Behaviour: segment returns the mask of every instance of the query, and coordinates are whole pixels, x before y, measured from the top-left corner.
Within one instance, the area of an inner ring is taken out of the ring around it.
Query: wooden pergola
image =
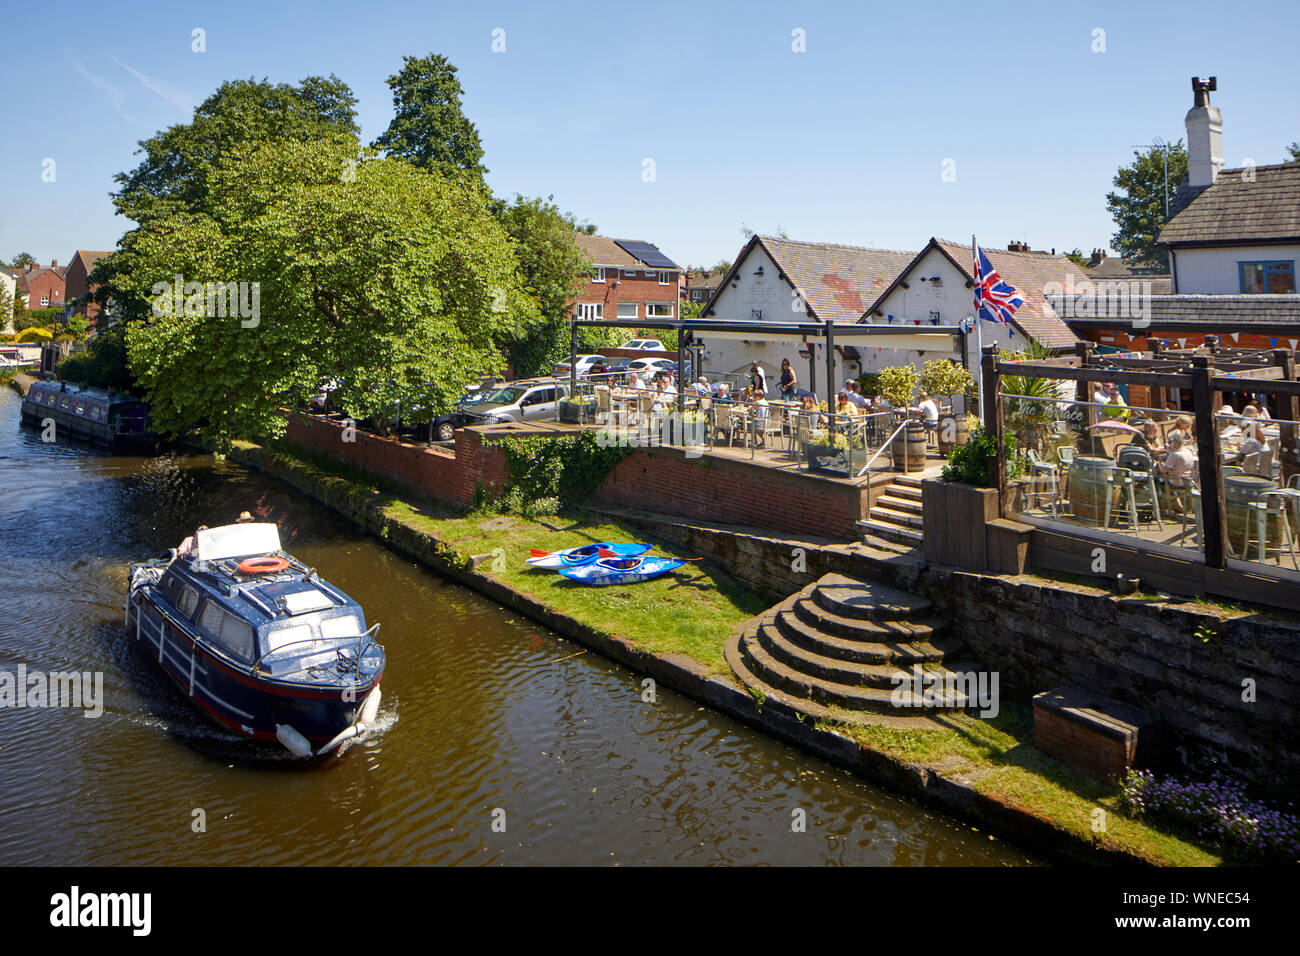
[[[1148,388],[1149,407],[1163,410],[1171,392],[1190,390],[1192,408],[1179,413],[1194,416],[1204,532],[1203,548],[1207,567],[1226,568],[1228,555],[1227,516],[1224,501],[1223,474],[1219,464],[1215,416],[1223,404],[1223,393],[1269,394],[1278,398],[1282,481],[1300,471],[1300,453],[1295,422],[1300,421],[1300,381],[1296,380],[1296,354],[1289,349],[1257,350],[1221,348],[1216,340],[1198,348],[1172,350],[1158,340],[1151,351],[1140,353],[1103,354],[1093,352],[1092,343],[1081,344],[1076,355],[1037,361],[1001,361],[995,348],[987,347],[982,357],[984,408],[988,410],[986,425],[997,446],[996,483],[999,490],[1007,487],[1003,437],[1001,377],[1005,374],[1076,382],[1076,401],[1090,403],[1093,383],[1107,382]]]

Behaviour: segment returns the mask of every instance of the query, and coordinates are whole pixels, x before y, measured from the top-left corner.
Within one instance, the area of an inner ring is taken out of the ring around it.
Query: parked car
[[[629,369],[629,360],[618,358],[613,359],[605,359],[592,365],[588,373],[588,377],[601,384],[620,384],[626,381],[626,374]]]
[[[605,361],[604,356],[594,355],[580,355],[576,357],[577,367],[577,377],[582,378],[589,374],[594,366]],[[553,376],[564,380],[570,377],[570,362],[565,361],[556,364],[553,368]]]
[[[623,344],[620,348],[627,350],[657,350],[662,351],[666,349],[660,340],[654,339],[635,339]]]
[[[434,419],[434,434],[439,441],[453,440],[455,429],[469,425],[513,421],[528,421],[555,418],[558,401],[569,393],[568,383],[555,379],[532,379],[518,381],[480,390],[481,394],[472,395],[451,412]]]
[[[640,372],[648,371],[652,375],[661,371],[676,371],[678,365],[675,361],[664,358],[651,358],[647,359],[633,359],[628,366],[628,370]]]

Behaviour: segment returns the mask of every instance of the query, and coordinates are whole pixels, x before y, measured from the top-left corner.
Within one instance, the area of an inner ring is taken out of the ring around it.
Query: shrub
[[[869,372],[859,376],[858,381],[862,395],[869,397],[876,397],[880,392],[880,377],[879,373]]]
[[[22,343],[46,342],[53,339],[53,333],[47,329],[40,327],[30,327],[18,333],[15,338],[15,342]]]
[[[904,407],[909,405],[917,387],[918,373],[914,365],[913,364],[885,369],[879,373],[879,392],[885,396],[894,407]]]
[[[925,363],[919,375],[919,386],[932,396],[953,396],[957,394],[963,394],[973,381],[967,369],[959,363],[944,359],[937,359]]]
[[[968,444],[953,447],[948,463],[944,468],[941,476],[943,481],[972,485],[978,487],[995,487],[993,464],[996,458],[996,447],[992,436],[980,425],[971,430]],[[1007,460],[1007,478],[1017,478],[1022,467],[1014,458],[1017,445],[1015,436],[1007,434],[1004,438],[1004,450]]]

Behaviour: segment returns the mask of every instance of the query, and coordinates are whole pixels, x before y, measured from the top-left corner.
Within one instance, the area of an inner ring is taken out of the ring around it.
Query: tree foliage
[[[1300,139],[1287,145],[1286,149],[1289,156],[1289,162],[1300,161]]]
[[[482,164],[483,150],[475,127],[461,111],[462,88],[457,76],[457,68],[443,55],[431,54],[422,58],[404,57],[403,69],[388,78],[396,113],[387,130],[372,144],[388,154],[450,177],[465,176],[481,181],[486,171]]]
[[[18,272],[24,269],[26,265],[30,264],[34,265],[37,264],[35,259],[29,252],[21,252],[8,263],[8,268]]]
[[[909,406],[918,385],[919,375],[914,365],[909,363],[905,365],[887,368],[880,371],[878,381],[879,393],[887,398],[893,407]]]
[[[535,304],[519,289],[511,241],[490,213],[481,187],[359,150],[354,138],[339,136],[326,142],[279,141],[217,167],[208,174],[209,212],[179,211],[154,224],[139,238],[129,268],[121,276],[138,295],[152,297],[160,315],[128,326],[126,338],[132,371],[147,390],[157,424],[171,431],[196,426],[204,438],[225,449],[236,436],[280,435],[285,424],[278,409],[303,401],[324,379],[338,380],[337,401],[356,418],[390,413],[397,403],[437,413],[450,409],[467,384],[502,361],[495,343],[514,338],[537,320]],[[213,317],[204,299],[184,288],[184,302],[175,302],[167,285],[175,273],[198,282],[258,282],[260,318]]]
[[[1173,192],[1182,181],[1187,171],[1187,152],[1180,139],[1166,148],[1156,144],[1145,152],[1134,151],[1134,162],[1118,171],[1112,184],[1123,192],[1111,192],[1106,195],[1107,207],[1118,228],[1110,243],[1122,256],[1134,258],[1141,264],[1168,269],[1168,255],[1156,244],[1156,238],[1166,219],[1165,211],[1166,183],[1165,161],[1167,152],[1169,197],[1172,202]]]
[[[130,391],[134,384],[127,365],[127,359],[123,330],[119,327],[96,336],[89,344],[86,350],[72,354],[58,363],[57,374],[61,379],[95,387],[119,391]]]
[[[918,379],[919,387],[932,396],[952,396],[965,393],[972,382],[972,377],[964,365],[944,358],[925,362]]]

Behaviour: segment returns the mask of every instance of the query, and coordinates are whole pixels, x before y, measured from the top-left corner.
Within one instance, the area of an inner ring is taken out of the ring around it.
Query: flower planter
[[[977,571],[990,570],[986,531],[987,523],[999,518],[998,490],[932,479],[922,481],[922,501],[924,521],[924,551],[926,562]]]
[[[849,450],[831,445],[807,443],[804,447],[806,459],[810,470],[821,473],[841,477],[849,477],[851,472]]]
[[[562,423],[573,424],[585,424],[595,422],[595,403],[582,403],[560,402],[558,406],[559,414],[559,419]]]

